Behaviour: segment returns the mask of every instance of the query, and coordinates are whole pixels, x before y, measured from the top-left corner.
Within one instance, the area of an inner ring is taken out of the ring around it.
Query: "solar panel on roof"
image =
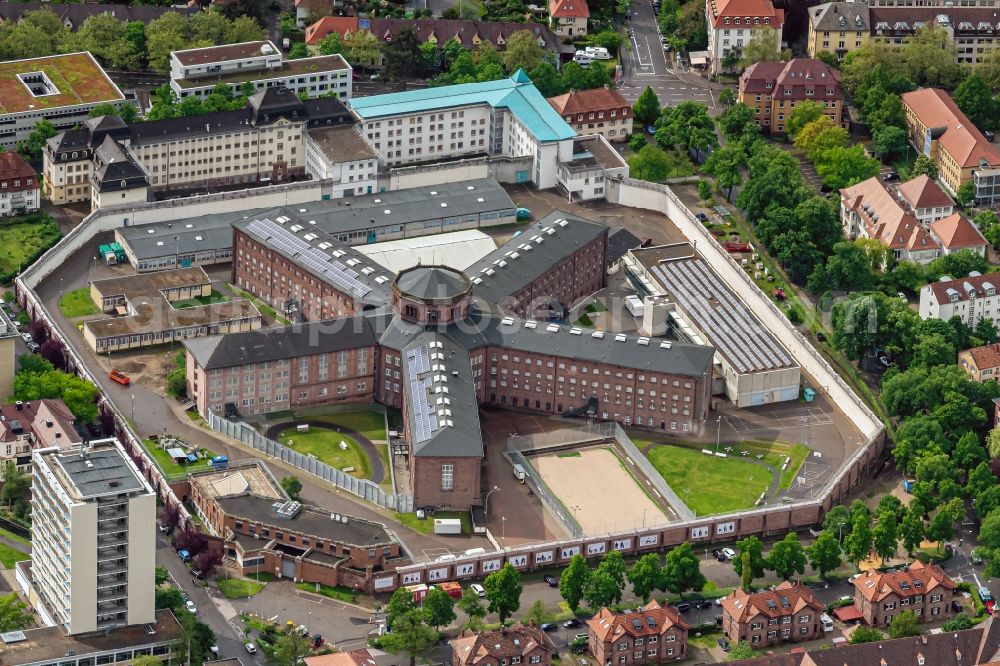
[[[0,640],[8,644],[17,642],[26,641],[27,637],[23,631],[14,631],[10,632],[0,633]]]
[[[438,429],[438,425],[435,408],[430,404],[430,390],[432,382],[430,374],[430,354],[428,346],[420,346],[406,352],[406,358],[409,383],[411,414],[414,421],[414,441],[418,444],[429,440]]]

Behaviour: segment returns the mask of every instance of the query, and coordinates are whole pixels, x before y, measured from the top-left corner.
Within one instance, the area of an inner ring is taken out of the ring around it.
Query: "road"
[[[718,110],[716,84],[712,84],[678,68],[673,60],[664,52],[660,41],[657,18],[648,0],[635,0],[632,5],[632,14],[629,24],[633,35],[629,38],[631,49],[623,58],[625,77],[619,91],[630,103],[634,103],[647,86],[652,87],[659,99],[661,105],[674,106],[685,100],[692,100],[706,104],[714,111]]]

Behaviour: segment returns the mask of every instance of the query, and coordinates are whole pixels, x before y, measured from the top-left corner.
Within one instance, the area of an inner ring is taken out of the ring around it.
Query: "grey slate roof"
[[[278,328],[260,329],[254,331],[189,339],[184,341],[185,347],[201,367],[207,370],[237,366],[254,363],[295,358],[304,354],[316,354],[374,346],[376,338],[369,322],[363,317],[358,316],[323,321],[300,323]]]
[[[642,241],[630,231],[624,228],[616,228],[609,233],[606,257],[607,264],[610,265],[626,254],[629,250],[634,249],[639,247]]]
[[[483,457],[484,450],[475,385],[472,375],[469,351],[448,336],[432,331],[424,331],[417,334],[404,349],[403,370],[404,396],[410,407],[406,409],[414,455],[420,457]],[[445,371],[429,369],[424,372],[414,372],[406,357],[408,353],[422,347],[425,354],[440,353],[445,358],[441,361],[431,361],[432,364],[444,364]],[[433,428],[425,439],[417,435],[422,431],[417,422],[425,417]],[[429,405],[429,412],[421,413],[416,405]],[[423,401],[414,392],[428,390]],[[437,403],[438,398],[447,402]]]
[[[839,1],[821,4],[808,10],[809,20],[814,30],[821,31],[839,31],[843,30],[856,31],[868,31],[870,24],[869,9],[866,1],[851,2]]]
[[[120,144],[110,135],[106,135],[103,141],[95,151],[95,167],[92,178],[97,185],[97,189],[102,192],[115,191],[148,186],[148,178],[129,151],[124,150]]]
[[[436,299],[450,299],[468,292],[471,288],[471,283],[462,273],[446,268],[434,266],[417,266],[403,271],[398,275],[396,283],[400,292],[417,299],[427,300]]]
[[[565,258],[608,231],[607,225],[576,217],[563,211],[555,210],[467,269],[466,274],[474,283],[474,291],[477,297],[489,303],[499,303],[501,299],[522,289]],[[506,263],[502,268],[498,262]],[[562,221],[567,223],[564,227]]]

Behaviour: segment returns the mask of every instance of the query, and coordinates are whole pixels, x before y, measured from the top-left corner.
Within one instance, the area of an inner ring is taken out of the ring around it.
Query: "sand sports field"
[[[606,448],[592,448],[579,451],[554,453],[531,457],[527,459],[551,490],[576,519],[586,534],[599,534],[617,530],[632,529],[645,525],[662,524],[668,519],[663,512],[646,494],[612,451]]]

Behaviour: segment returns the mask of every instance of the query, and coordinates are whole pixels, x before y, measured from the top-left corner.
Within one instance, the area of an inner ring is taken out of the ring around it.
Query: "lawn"
[[[580,327],[589,328],[594,326],[593,320],[586,313],[574,322],[575,325]]]
[[[395,519],[402,524],[417,532],[425,534],[434,534],[434,518],[440,518],[444,519],[453,518],[457,518],[462,521],[462,534],[472,534],[470,512],[444,511],[437,511],[433,515],[429,515],[423,520],[417,518],[415,513],[395,513]]]
[[[594,301],[586,306],[584,309],[586,313],[597,313],[607,311],[607,307],[602,303],[598,301]]]
[[[308,592],[317,593],[330,598],[351,603],[356,602],[358,594],[349,588],[342,586],[333,587],[320,584],[318,592],[316,583],[301,582],[296,584],[297,589]]]
[[[6,538],[17,542],[25,546],[30,549],[31,545],[31,541],[12,532],[6,529],[0,528],[0,535]]]
[[[224,578],[217,581],[218,588],[227,599],[236,599],[249,597],[254,595],[261,591],[265,584],[250,580],[238,578]]]
[[[809,448],[803,444],[775,441],[769,442],[753,440],[729,444],[735,450],[733,455],[744,450],[750,451],[754,458],[760,454],[764,456],[762,460],[781,472],[779,487],[784,490],[789,487],[796,474],[809,453]],[[791,459],[786,470],[781,469],[785,456]],[[691,443],[693,447],[701,448],[701,444]]]
[[[177,301],[171,303],[172,307],[176,309],[182,309],[202,306],[227,302],[231,300],[229,297],[213,289],[209,296],[203,296]]]
[[[335,424],[359,433],[371,441],[383,441],[387,439],[384,416],[379,412],[366,410],[353,412],[333,413],[315,417],[309,415],[309,419]]]
[[[11,218],[0,224],[0,282],[9,282],[19,271],[24,269],[61,238],[61,233],[57,224],[47,215],[40,212],[26,216]]]
[[[315,427],[306,432],[299,432],[294,426],[280,431],[277,441],[300,453],[313,456],[330,466],[342,470],[353,466],[353,471],[347,473],[358,478],[369,478],[371,471],[367,455],[355,439],[345,434],[323,428]],[[340,447],[341,441],[347,444],[346,450]]]
[[[771,476],[761,467],[737,458],[723,458],[707,455],[692,449],[667,445],[657,445],[648,450],[647,456],[657,470],[683,501],[698,515],[709,515],[729,512],[751,507],[763,491],[770,486]]]
[[[166,475],[176,475],[185,474],[189,472],[199,472],[211,469],[210,458],[216,454],[207,451],[207,457],[195,463],[182,465],[177,463],[161,448],[157,442],[147,439],[142,440],[147,451],[157,462]]]
[[[228,288],[231,289],[234,295],[247,299],[254,303],[258,310],[269,317],[277,323],[288,325],[290,324],[289,320],[278,314],[274,308],[261,301],[251,294],[238,288],[231,284],[227,284]]]
[[[100,311],[91,298],[89,287],[83,287],[79,289],[64,293],[59,300],[59,309],[65,317],[72,318],[100,314]]]
[[[3,543],[0,543],[0,564],[6,569],[12,568],[17,561],[25,560],[31,558],[27,553],[9,546]]]

